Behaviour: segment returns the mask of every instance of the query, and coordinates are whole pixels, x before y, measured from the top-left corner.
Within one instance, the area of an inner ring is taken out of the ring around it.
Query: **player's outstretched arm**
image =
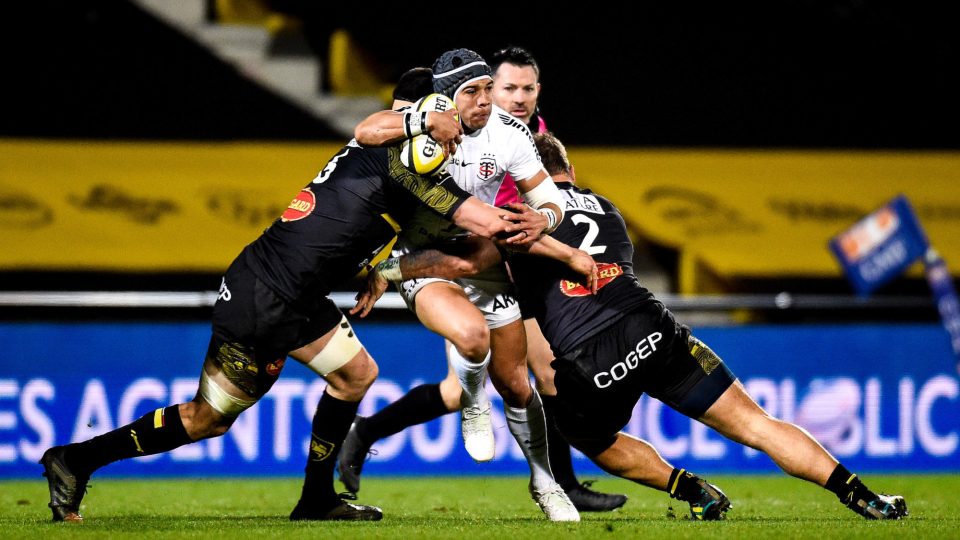
[[[426,111],[425,120],[425,125],[421,125],[420,113],[412,113],[405,111],[384,110],[372,114],[358,124],[354,133],[357,142],[364,146],[386,146],[400,142],[412,135],[423,133],[428,134],[447,149],[455,149],[455,145],[459,143],[462,132],[462,128],[454,110],[442,112]]]
[[[369,271],[366,281],[356,297],[357,303],[350,311],[351,315],[366,316],[386,290],[390,282],[427,277],[436,277],[451,280],[474,275],[502,261],[503,256],[492,241],[478,237],[470,237],[434,248],[418,250],[402,256],[385,260]],[[545,235],[523,250],[531,254],[552,258],[567,264],[570,268],[586,277],[585,286],[596,294],[598,278],[598,268],[592,257],[585,252],[562,243]]]
[[[456,210],[451,219],[455,224],[472,233],[488,238],[493,238],[506,236],[507,242],[519,245],[527,245],[535,241],[548,224],[545,216],[526,205],[512,205],[513,211],[496,208],[483,202],[475,197],[470,197]]]
[[[390,281],[398,281],[426,277],[436,277],[451,280],[473,275],[500,262],[503,258],[493,243],[487,239],[474,236],[443,244],[442,249],[432,248],[415,251],[400,257],[385,260],[369,270],[366,280],[356,298],[357,304],[350,310],[350,314],[365,317],[386,290]]]

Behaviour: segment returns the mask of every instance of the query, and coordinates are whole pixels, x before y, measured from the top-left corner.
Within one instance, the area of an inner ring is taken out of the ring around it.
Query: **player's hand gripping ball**
[[[444,170],[451,157],[444,152],[443,146],[425,132],[412,138],[404,140],[401,146],[401,162],[408,170],[421,175],[434,175]],[[454,102],[446,96],[441,94],[431,94],[415,102],[411,109],[417,113],[427,111],[442,112],[456,108]]]

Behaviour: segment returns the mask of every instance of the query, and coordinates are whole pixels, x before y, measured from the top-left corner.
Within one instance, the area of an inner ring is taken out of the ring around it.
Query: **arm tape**
[[[547,215],[548,223],[547,232],[553,231],[563,218],[563,209],[564,205],[560,191],[550,177],[547,178],[531,190],[520,195],[527,204]],[[544,209],[541,211],[541,207],[548,203],[553,203],[559,211],[561,215],[557,215],[548,209]],[[555,216],[553,220],[546,212],[547,212]]]
[[[403,121],[404,131],[406,138],[413,138],[423,133],[426,128],[426,111],[422,112],[405,112],[403,115]]]
[[[392,282],[396,282],[403,281],[402,273],[400,268],[399,259],[395,257],[386,259],[377,264],[376,269],[377,273],[386,280]]]
[[[552,209],[548,208],[544,208],[536,210],[543,215],[544,215],[547,220],[548,224],[545,230],[551,232],[556,229],[557,223],[557,218],[556,214]]]

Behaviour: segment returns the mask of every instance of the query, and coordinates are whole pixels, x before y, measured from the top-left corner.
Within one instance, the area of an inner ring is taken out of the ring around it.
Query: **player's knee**
[[[197,394],[191,402],[180,405],[179,410],[188,434],[193,440],[215,437],[224,434],[241,413],[256,403],[257,399],[249,396],[239,398],[237,388],[230,388],[226,381],[218,381],[217,377],[210,376],[204,368],[201,375]]]
[[[469,360],[476,362],[482,362],[489,351],[489,344],[490,340],[489,331],[485,323],[481,320],[481,324],[469,323],[463,324],[457,327],[448,338],[454,345],[460,354]]]
[[[236,417],[228,417],[213,408],[205,396],[198,395],[193,401],[179,405],[179,410],[182,422],[189,437],[194,441],[221,436],[228,431]]]
[[[375,361],[367,352],[363,351],[352,360],[339,369],[325,377],[328,383],[328,391],[339,399],[350,401],[360,401],[379,375],[379,369]]]
[[[379,374],[379,365],[368,355],[366,355],[366,359],[355,380],[353,385],[358,391],[362,391],[364,393],[370,388],[377,378]]]

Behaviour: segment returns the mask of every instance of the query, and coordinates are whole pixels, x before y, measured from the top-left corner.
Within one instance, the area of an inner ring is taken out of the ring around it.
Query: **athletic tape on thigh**
[[[235,417],[251,406],[256,403],[256,400],[249,400],[235,397],[229,394],[215,381],[209,377],[205,370],[201,374],[199,389],[201,396],[216,410],[226,417]]]
[[[325,376],[346,364],[360,352],[363,347],[344,315],[338,325],[337,330],[326,345],[306,366],[320,375]]]

